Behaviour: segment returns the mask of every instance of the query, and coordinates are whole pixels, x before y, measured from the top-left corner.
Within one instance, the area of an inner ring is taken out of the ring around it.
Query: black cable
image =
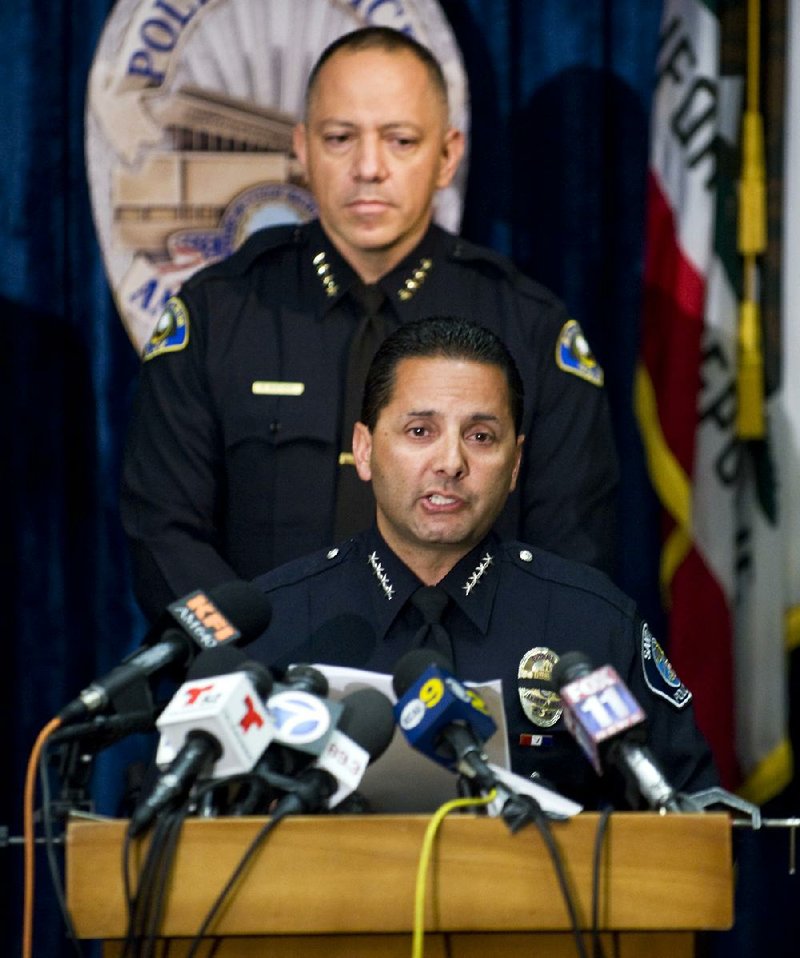
[[[276,827],[289,814],[288,810],[285,814],[280,814],[269,819],[262,827],[254,837],[212,905],[192,941],[185,958],[195,958],[198,949],[204,939],[209,928],[215,920],[228,898],[231,892],[242,876],[263,842]]]
[[[150,893],[151,876],[153,867],[153,862],[159,846],[159,831],[158,823],[151,837],[150,845],[139,872],[135,892],[129,884],[126,893],[128,897],[128,922],[122,954],[122,958],[135,958],[140,952],[142,915]],[[128,854],[133,844],[128,829],[126,832],[125,850]]]
[[[159,910],[161,904],[158,900],[159,881],[163,889],[163,882],[160,877],[164,872],[169,873],[176,848],[176,839],[173,833],[175,824],[176,812],[161,815],[157,820],[151,836],[150,844],[140,874],[136,892],[130,898],[129,921],[122,958],[152,958],[152,940],[153,914]]]
[[[587,958],[583,940],[577,908],[569,887],[560,852],[550,829],[546,818],[537,818],[533,820],[540,833],[550,854],[558,882],[569,914],[572,932],[575,941],[576,949],[579,958]]]
[[[66,929],[67,936],[78,958],[83,958],[83,953],[71,915],[67,906],[65,893],[58,861],[55,852],[55,840],[53,832],[52,799],[48,770],[47,748],[50,742],[46,741],[40,752],[38,769],[42,799],[42,820],[45,839],[45,851],[51,883]]]
[[[127,921],[127,927],[130,928],[132,923],[134,904],[134,895],[131,876],[133,865],[131,858],[131,851],[133,844],[133,840],[128,829],[126,829],[123,841],[122,852],[122,873],[124,900],[126,909]]]
[[[159,858],[159,865],[154,877],[153,890],[145,935],[146,948],[144,958],[156,958],[155,954],[159,931],[162,925],[166,901],[166,889],[176,854],[184,822],[188,814],[189,802],[185,803],[177,809],[166,812],[163,817],[165,821],[165,837],[163,851]]]
[[[605,958],[599,930],[600,885],[601,865],[604,845],[607,834],[607,827],[612,810],[609,805],[600,812],[594,845],[592,869],[592,917],[591,932],[593,951],[593,958]]]
[[[533,823],[539,832],[550,856],[570,920],[571,929],[579,958],[587,958],[576,904],[569,887],[559,848],[551,831],[548,818],[538,801],[531,797],[512,793],[502,809],[502,816],[514,834],[526,824]]]

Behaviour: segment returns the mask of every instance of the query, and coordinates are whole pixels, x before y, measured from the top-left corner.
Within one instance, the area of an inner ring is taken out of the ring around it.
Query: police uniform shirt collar
[[[315,220],[305,226],[308,243],[305,254],[305,267],[309,273],[307,287],[316,301],[320,317],[324,317],[346,300],[355,286],[362,284],[362,280],[349,264],[341,255],[324,230],[320,222]],[[378,284],[388,300],[387,289],[381,280]]]
[[[396,555],[384,541],[377,528],[373,526],[363,537],[362,544],[364,549],[363,566],[369,584],[367,590],[372,606],[377,634],[383,638],[412,595],[423,583]],[[474,624],[482,634],[487,634],[499,579],[499,539],[492,533],[460,560],[438,585],[445,591],[451,600]]]
[[[337,305],[352,289],[355,284],[361,282],[357,274],[337,250],[317,219],[301,227],[307,243],[305,258],[309,277],[308,285],[320,308],[320,313],[324,315]],[[438,230],[431,226],[414,250],[396,267],[379,280],[378,285],[395,311],[400,310],[405,302],[412,300],[423,286],[429,274],[435,267]]]
[[[488,633],[494,601],[500,578],[499,565],[500,541],[495,533],[490,533],[487,537],[458,562],[439,584],[447,593],[451,600],[473,623],[482,634]]]
[[[437,233],[436,228],[431,226],[414,249],[392,270],[381,279],[380,285],[388,300],[397,309],[402,309],[403,304],[411,301],[423,287],[429,275],[435,268],[436,263]]]
[[[304,253],[304,265],[306,293],[314,299],[320,317],[324,316],[341,302],[351,288],[358,280],[357,275],[340,254],[325,232],[319,220],[313,220],[302,227],[307,243]]]
[[[397,617],[410,597],[422,584],[418,577],[402,562],[384,541],[377,527],[373,525],[364,535],[362,541],[364,552],[362,562],[367,581],[367,593],[371,603],[377,635],[381,638],[385,637]]]

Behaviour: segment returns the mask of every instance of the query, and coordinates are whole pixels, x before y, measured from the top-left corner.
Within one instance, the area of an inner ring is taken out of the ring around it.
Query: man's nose
[[[371,182],[384,180],[386,173],[386,168],[384,152],[384,147],[378,135],[364,135],[359,139],[357,148],[354,155],[354,163],[353,176],[358,180]]]
[[[461,479],[468,473],[468,461],[462,438],[456,434],[444,434],[436,445],[434,464],[434,470],[437,474],[444,475],[452,479]]]

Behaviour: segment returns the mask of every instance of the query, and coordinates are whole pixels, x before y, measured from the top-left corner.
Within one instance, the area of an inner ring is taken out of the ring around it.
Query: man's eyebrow
[[[500,416],[493,413],[485,412],[473,412],[468,418],[469,421],[474,422],[485,421],[496,422],[500,422]],[[416,417],[427,418],[433,417],[438,414],[436,410],[430,409],[428,410],[410,410],[405,415],[410,418]]]

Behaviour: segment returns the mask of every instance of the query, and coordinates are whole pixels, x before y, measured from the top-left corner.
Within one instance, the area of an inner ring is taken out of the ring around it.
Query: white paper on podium
[[[399,728],[395,728],[393,739],[386,751],[367,771],[359,786],[359,792],[367,798],[375,812],[390,813],[431,813],[442,804],[457,797],[456,775],[415,750],[409,745]],[[490,763],[500,769],[510,770],[506,719],[503,704],[502,683],[499,679],[484,683],[465,682],[481,696],[497,726],[496,731],[483,746]],[[314,664],[328,679],[330,697],[335,700],[364,687],[374,687],[387,696],[392,703],[396,702],[391,675],[337,666]],[[544,810],[569,817],[580,811],[582,807],[555,793],[523,780],[528,787],[524,790],[538,799]]]

